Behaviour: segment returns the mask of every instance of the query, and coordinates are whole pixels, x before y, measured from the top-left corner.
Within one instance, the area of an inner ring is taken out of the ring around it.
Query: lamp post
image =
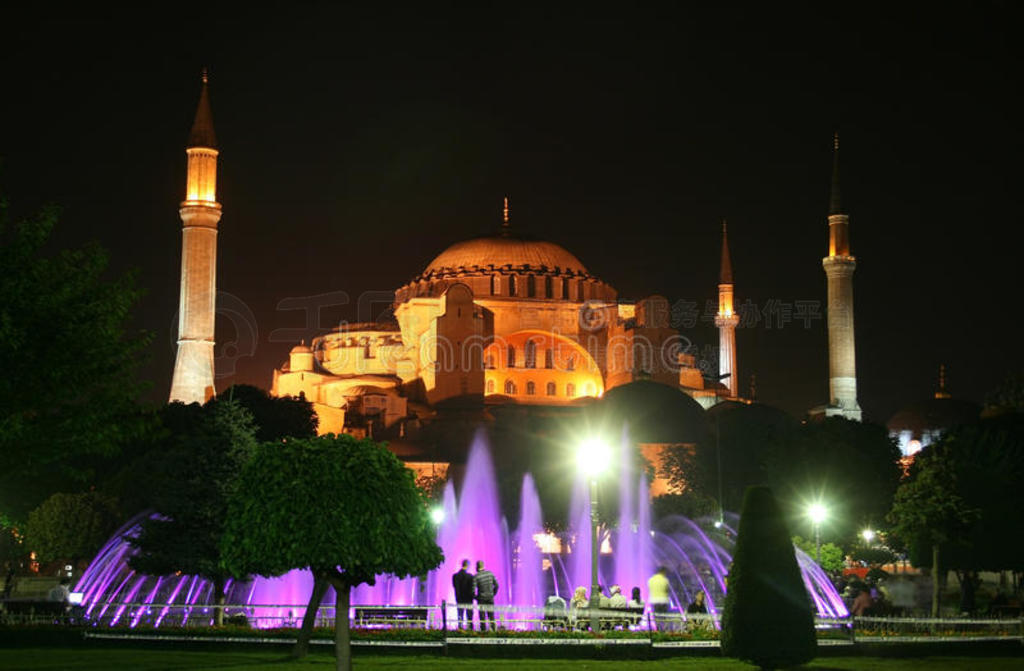
[[[590,496],[591,552],[591,589],[589,603],[591,630],[595,633],[599,631],[599,619],[597,611],[600,605],[598,567],[600,548],[598,529],[599,518],[598,509],[598,479],[611,463],[611,452],[606,443],[597,439],[589,439],[580,444],[578,452],[579,466],[589,480]]]
[[[867,546],[870,547],[876,535],[873,529],[868,528],[862,529],[861,535]]]
[[[808,509],[808,515],[814,526],[816,549],[816,561],[820,567],[821,560],[820,524],[826,519],[828,514],[828,510],[822,503],[818,502],[811,505]]]

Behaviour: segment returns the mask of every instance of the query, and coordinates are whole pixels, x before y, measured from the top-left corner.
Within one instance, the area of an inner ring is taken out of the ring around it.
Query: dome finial
[[[503,203],[502,235],[506,236],[510,234],[510,224],[509,201],[509,197],[505,195]]]

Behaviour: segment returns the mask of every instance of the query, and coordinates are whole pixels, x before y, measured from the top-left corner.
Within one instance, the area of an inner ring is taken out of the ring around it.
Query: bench
[[[428,607],[410,606],[355,606],[355,626],[372,626],[377,625],[425,627],[427,623]]]

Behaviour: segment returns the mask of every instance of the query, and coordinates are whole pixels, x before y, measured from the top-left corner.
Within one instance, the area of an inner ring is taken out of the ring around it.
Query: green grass
[[[114,649],[9,649],[0,649],[0,667],[7,671],[83,671],[117,669],[129,669],[141,671],[185,671],[243,669],[247,671],[312,671],[334,669],[334,656],[317,653],[302,661],[286,661],[280,652],[204,652]],[[491,671],[522,669],[538,670],[583,669],[598,671],[664,671],[708,669],[714,671],[752,671],[754,667],[732,660],[712,657],[688,658],[679,657],[654,661],[531,660],[476,659],[428,656],[361,656],[357,654],[354,663],[355,670],[398,669],[413,671],[427,671],[484,669]],[[859,657],[839,658],[820,658],[802,669],[809,671],[904,671],[997,671],[1022,668],[1022,658],[989,658],[943,657],[905,659]]]

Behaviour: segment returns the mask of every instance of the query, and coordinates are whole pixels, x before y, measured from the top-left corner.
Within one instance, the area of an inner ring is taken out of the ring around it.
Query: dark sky
[[[383,309],[379,296],[405,283],[450,243],[497,230],[502,195],[511,195],[514,228],[562,244],[628,299],[664,294],[682,315],[716,297],[721,218],[729,221],[738,304],[749,301],[761,318],[737,332],[742,392],[756,372],[758,399],[798,414],[827,400],[827,344],[824,320],[779,322],[800,301],[824,302],[832,133],[841,133],[843,195],[858,263],[855,281],[859,397],[867,419],[885,421],[896,409],[932,394],[942,362],[954,395],[978,401],[1008,373],[1024,369],[1016,328],[1021,240],[1020,179],[1021,62],[1010,3],[975,3],[941,15],[859,4],[797,13],[703,12],[672,6],[599,12],[594,2],[578,10],[489,8],[364,16],[350,10],[150,18],[59,22],[27,15],[4,26],[0,186],[17,214],[51,201],[64,207],[58,244],[97,240],[111,251],[113,269],[136,268],[147,293],[135,321],[156,334],[146,373],[156,399],[167,394],[173,362],[180,256],[179,200],[183,199],[186,137],[198,97],[200,68],[209,65],[214,116],[220,147],[219,289],[226,293],[218,321],[218,387],[241,381],[269,388],[271,373],[297,339],[321,333],[339,321],[374,318]],[[713,328],[700,320],[683,331],[699,356],[718,343]],[[280,301],[336,303],[313,321]],[[359,296],[375,299],[360,315]]]

